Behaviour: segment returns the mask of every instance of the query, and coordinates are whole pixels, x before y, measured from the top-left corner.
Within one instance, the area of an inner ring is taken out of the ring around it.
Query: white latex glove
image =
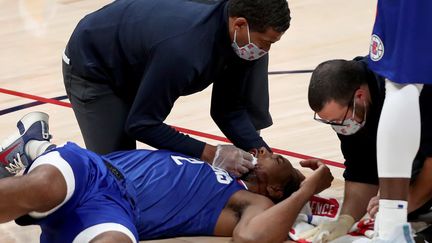
[[[314,243],[321,242],[327,242],[337,238],[344,235],[348,233],[355,221],[353,217],[349,215],[345,214],[339,216],[337,220],[324,222],[320,224],[314,228],[299,234],[299,239],[305,239]]]
[[[247,173],[249,170],[255,168],[252,162],[254,158],[251,154],[243,150],[232,145],[217,145],[217,149],[212,164],[213,166],[224,169],[233,175],[239,177],[243,174]]]

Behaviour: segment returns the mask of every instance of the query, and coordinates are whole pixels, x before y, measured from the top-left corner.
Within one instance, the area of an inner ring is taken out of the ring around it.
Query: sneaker
[[[392,237],[388,240],[380,239],[379,237],[371,239],[360,239],[353,242],[354,243],[414,243],[416,242],[413,237],[413,232],[409,223],[404,223],[394,228],[390,235]]]
[[[0,143],[0,178],[16,175],[23,171],[31,161],[25,152],[25,146],[28,141],[33,140],[48,141],[52,138],[49,132],[48,121],[49,117],[46,113],[40,112],[30,112],[18,121],[17,125],[18,131],[11,136]]]

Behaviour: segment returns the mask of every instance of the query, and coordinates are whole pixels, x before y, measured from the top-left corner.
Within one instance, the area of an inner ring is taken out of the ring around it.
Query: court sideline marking
[[[66,107],[71,108],[71,104],[60,100],[67,99],[67,96],[62,96],[51,98],[47,98],[15,91],[2,88],[0,88],[0,93],[6,94],[23,98],[34,100],[34,102],[9,108],[8,109],[0,110],[0,116],[9,113],[19,110],[47,103]],[[343,164],[338,162],[328,160],[314,157],[298,153],[280,149],[276,148],[271,148],[274,152],[285,155],[301,159],[319,159],[324,163],[328,165],[340,168],[345,168]],[[197,136],[219,141],[226,142],[230,142],[227,138],[215,135],[193,130],[175,126],[171,126],[181,132]]]

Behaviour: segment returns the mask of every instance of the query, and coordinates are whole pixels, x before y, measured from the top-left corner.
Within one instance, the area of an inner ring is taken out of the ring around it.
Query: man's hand
[[[354,223],[354,218],[349,215],[345,214],[339,216],[337,220],[333,221],[324,222],[320,224],[316,227],[310,230],[304,232],[299,235],[299,238],[314,242],[327,242],[335,239],[348,233],[348,232]]]
[[[331,186],[331,183],[333,179],[333,177],[329,169],[325,164],[318,160],[304,160],[306,161],[301,161],[300,164],[302,167],[306,167],[311,169],[315,171],[311,174],[301,183],[301,187],[312,188],[314,193],[315,194],[316,194]]]
[[[375,218],[375,216],[378,211],[379,207],[379,202],[380,196],[378,195],[374,197],[369,201],[369,203],[367,209],[367,211],[371,218]]]
[[[243,150],[232,145],[218,145],[216,151],[212,164],[213,166],[227,170],[231,174],[235,176],[239,177],[243,174],[249,172],[249,170],[254,168],[254,165],[252,164],[253,156],[249,153]]]

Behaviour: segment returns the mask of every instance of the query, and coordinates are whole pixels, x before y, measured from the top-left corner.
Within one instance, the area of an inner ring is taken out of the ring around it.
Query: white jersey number
[[[203,161],[191,158],[184,157],[180,156],[171,155],[172,160],[178,165],[183,165],[183,162],[187,162],[193,164],[203,164],[205,163],[210,166],[215,173],[217,181],[222,184],[228,184],[232,182],[233,180],[231,176],[230,176],[228,172],[222,169],[215,167],[212,166]]]

